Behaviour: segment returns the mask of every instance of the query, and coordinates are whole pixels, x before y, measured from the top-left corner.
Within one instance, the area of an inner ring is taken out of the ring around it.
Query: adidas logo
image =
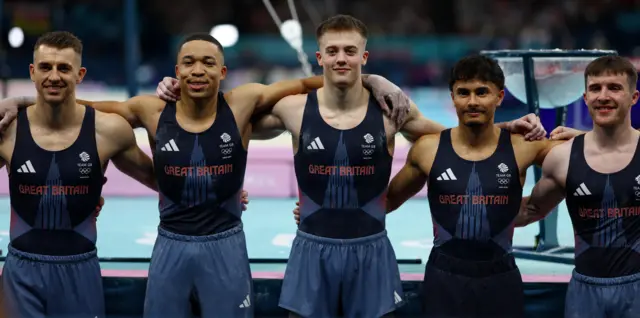
[[[239,306],[239,308],[247,308],[251,306],[250,298],[248,294],[245,299]]]
[[[591,195],[591,193],[588,189],[584,183],[581,183],[574,193],[574,196],[586,196]]]
[[[27,160],[21,167],[17,169],[17,172],[20,173],[36,173],[36,172],[30,160]]]
[[[437,176],[437,180],[441,181],[444,180],[457,180],[457,179],[450,168],[449,168],[444,172],[438,177]]]
[[[172,138],[169,142],[164,145],[161,149],[163,151],[173,151],[178,152],[179,150],[178,146]]]
[[[402,300],[402,299],[396,291],[394,291],[394,300],[395,304],[397,304],[403,301]]]
[[[308,150],[323,150],[325,149],[319,137],[316,137],[307,147]]]

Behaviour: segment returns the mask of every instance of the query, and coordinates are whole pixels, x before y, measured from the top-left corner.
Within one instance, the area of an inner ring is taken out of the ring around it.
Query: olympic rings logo
[[[227,155],[231,154],[233,149],[231,148],[223,148],[225,149],[221,149],[222,154]]]
[[[89,168],[80,168],[79,171],[81,174],[86,174],[90,173],[91,169]]]
[[[374,149],[363,149],[363,154],[366,155],[372,155],[374,151]]]
[[[640,191],[635,191],[635,195],[636,197],[640,197]]]
[[[505,178],[498,178],[498,183],[501,185],[507,185],[509,183],[509,179]]]

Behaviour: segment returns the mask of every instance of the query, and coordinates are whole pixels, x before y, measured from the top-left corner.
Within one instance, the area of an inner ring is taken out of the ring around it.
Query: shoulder
[[[119,142],[127,142],[135,139],[133,129],[126,120],[126,119],[116,114],[105,113],[95,110],[95,124],[96,134],[100,136],[104,140],[109,140]]]
[[[163,110],[167,102],[154,95],[142,95],[140,96],[136,96],[129,99],[126,103],[135,111],[139,113],[149,113],[161,111]]]
[[[414,143],[410,150],[409,156],[413,160],[417,160],[421,158],[428,157],[435,157],[435,153],[437,150],[439,144],[441,133],[436,133],[422,136]]]
[[[244,103],[250,101],[257,101],[261,96],[263,91],[267,86],[263,84],[257,83],[248,83],[234,88],[224,94],[224,98],[231,107],[238,103]]]

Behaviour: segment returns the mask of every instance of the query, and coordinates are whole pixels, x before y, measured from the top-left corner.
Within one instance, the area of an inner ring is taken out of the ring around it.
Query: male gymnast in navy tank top
[[[565,317],[639,317],[640,310],[640,213],[640,133],[631,126],[630,108],[638,102],[639,93],[636,88],[638,75],[634,65],[623,57],[607,56],[592,61],[585,70],[586,86],[584,98],[593,121],[593,129],[552,150],[543,164],[542,176],[534,188],[530,197],[523,200],[520,225],[525,225],[543,218],[565,198],[575,234],[575,268],[568,288],[565,309]]]
[[[244,234],[242,230],[240,198],[246,165],[248,143],[252,132],[250,120],[254,114],[266,111],[282,97],[321,87],[323,80],[321,76],[300,80],[282,81],[271,85],[249,84],[238,87],[225,94],[219,91],[219,85],[226,73],[222,46],[208,34],[195,34],[186,38],[180,47],[176,69],[180,85],[180,102],[166,102],[156,97],[144,96],[135,97],[125,102],[85,102],[98,110],[121,115],[134,127],[143,127],[147,130],[154,155],[155,168],[160,194],[160,218],[159,235],[152,255],[145,304],[145,317],[191,317],[190,298],[194,293],[198,297],[203,317],[249,317],[253,315],[254,302],[251,276]],[[397,87],[387,85],[391,90],[379,90],[380,99],[396,91],[402,93]],[[371,86],[378,88],[379,80]]]
[[[423,290],[423,309],[427,317],[522,317],[524,313],[524,300],[522,279],[512,254],[512,239],[515,221],[519,211],[527,168],[534,164],[540,165],[548,152],[561,141],[527,141],[521,136],[500,128],[494,124],[494,116],[504,97],[504,74],[496,61],[480,55],[462,58],[452,69],[449,85],[460,125],[436,135],[423,136],[410,149],[406,164],[390,183],[387,196],[389,211],[393,211],[428,184],[428,197],[433,221],[434,243],[425,271]]]
[[[82,105],[76,104],[75,93],[76,84],[80,83],[86,71],[81,65],[82,44],[79,39],[67,32],[52,32],[44,35],[37,40],[30,72],[38,93],[35,106],[20,110],[16,119],[10,123],[0,142],[0,155],[2,165],[7,165],[10,186],[11,220],[9,249],[2,275],[4,305],[9,317],[105,317],[105,312],[102,279],[96,249],[96,208],[99,204],[105,169],[111,159],[118,169],[151,188],[156,189],[151,159],[137,147],[133,130],[120,116],[104,114]]]

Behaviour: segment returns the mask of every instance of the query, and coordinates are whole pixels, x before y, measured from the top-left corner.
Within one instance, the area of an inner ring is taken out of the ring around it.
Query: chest
[[[443,195],[441,198],[445,200],[459,200],[465,196],[484,197],[488,195],[507,195],[522,191],[522,186],[519,169],[514,158],[505,157],[501,158],[492,158],[477,162],[472,162],[459,158],[437,158],[435,163],[431,170],[429,177],[429,192]]]
[[[604,174],[608,174],[623,170],[625,168],[630,164],[635,154],[635,149],[622,149],[611,151],[604,151],[593,149],[586,147],[585,150],[585,162],[594,170]]]
[[[308,127],[301,132],[299,150],[297,156],[299,158],[303,157],[307,160],[319,164],[324,164],[334,166],[370,165],[383,163],[384,159],[390,158],[387,147],[386,135],[385,131],[381,127],[370,129],[365,129],[358,127],[347,131],[343,131],[322,127],[322,125]]]
[[[60,151],[71,147],[79,138],[81,126],[71,128],[62,130],[52,130],[36,127],[30,127],[30,132],[34,142],[41,148],[50,151]]]

